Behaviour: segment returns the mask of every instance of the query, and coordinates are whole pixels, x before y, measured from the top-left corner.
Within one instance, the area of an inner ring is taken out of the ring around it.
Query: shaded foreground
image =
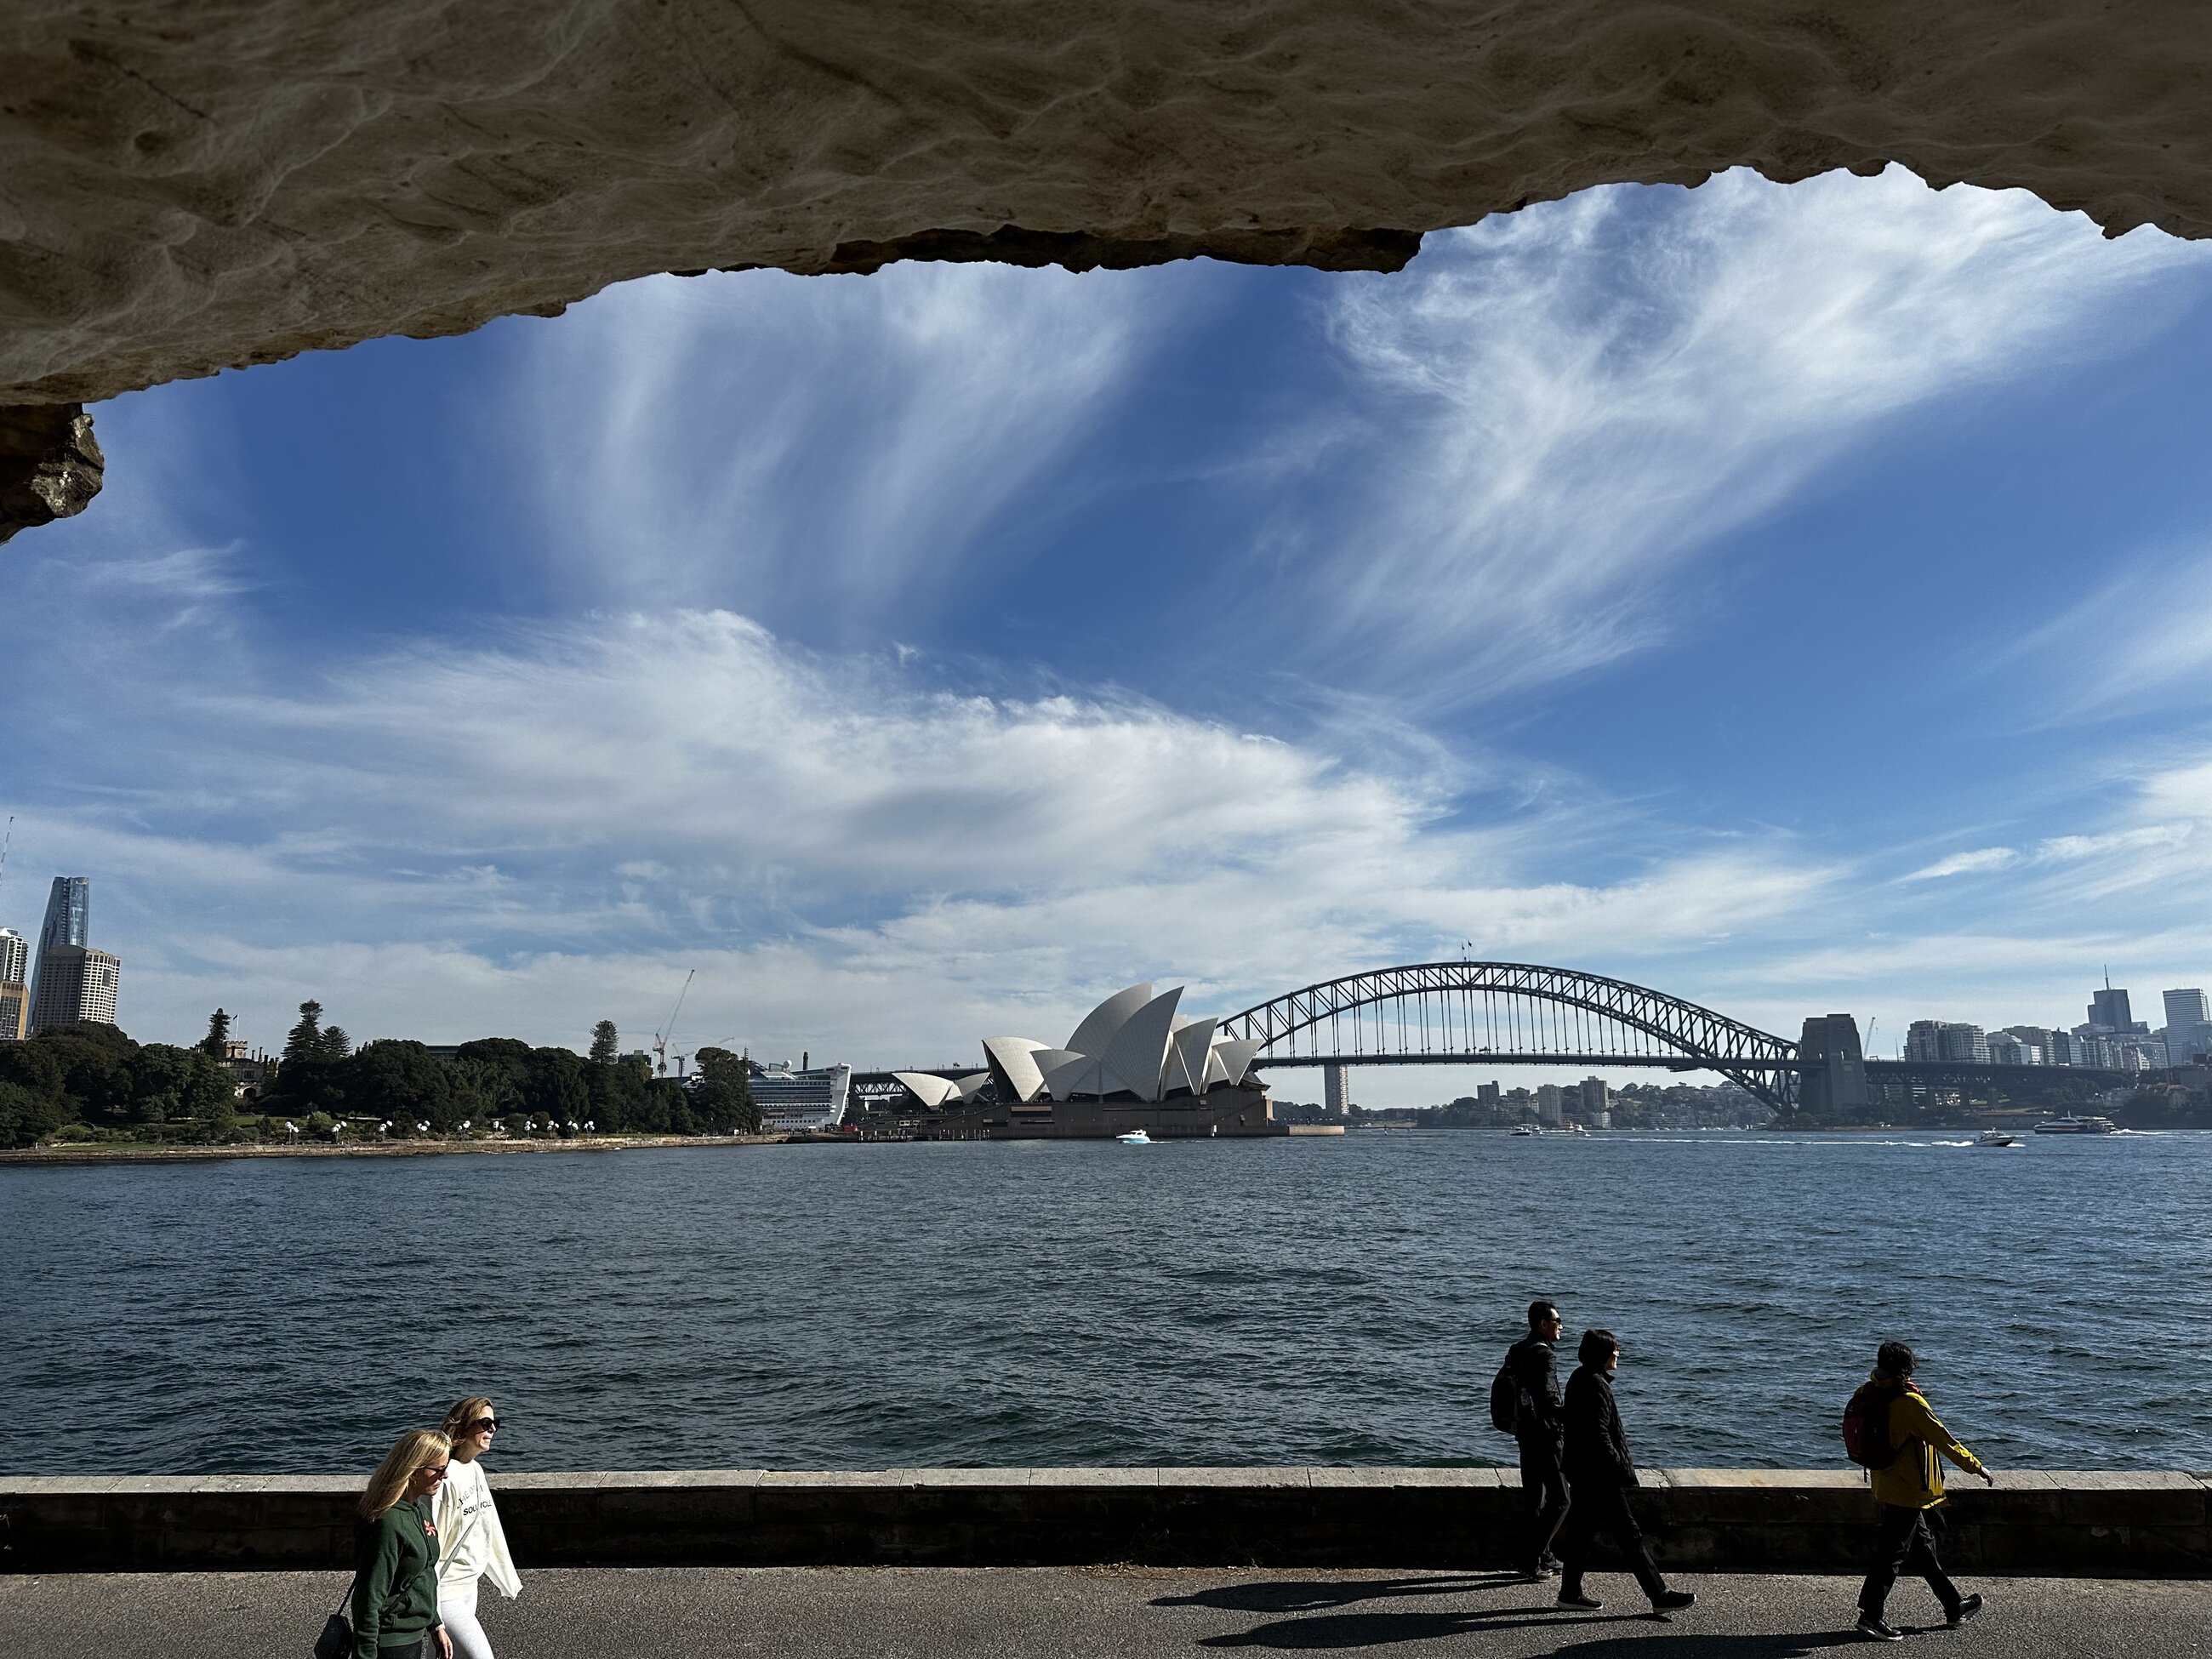
[[[1682,1580],[1700,1603],[1668,1624],[1650,1618],[1626,1578],[1592,1581],[1608,1604],[1598,1613],[1563,1614],[1552,1606],[1552,1590],[1485,1574],[1273,1572],[1141,1569],[769,1569],[526,1571],[524,1596],[482,1609],[487,1632],[501,1651],[555,1659],[643,1651],[668,1658],[756,1653],[823,1659],[951,1655],[1139,1656],[1227,1649],[1422,1654],[1781,1659],[1858,1645],[1850,1629],[1856,1578],[1714,1577]],[[346,1584],[344,1574],[227,1574],[0,1578],[0,1625],[11,1651],[107,1656],[303,1651]],[[2212,1587],[2201,1583],[2015,1579],[1978,1582],[1990,1607],[1975,1626],[1929,1636],[1944,1655],[2070,1656],[2188,1653],[2201,1647],[2212,1610]],[[1924,1589],[1906,1584],[1893,1600],[1899,1623],[1924,1629],[1936,1620]]]
[[[501,1474],[500,1507],[518,1559],[569,1569],[812,1567],[1088,1567],[1120,1563],[1200,1569],[1240,1564],[1286,1570],[1357,1571],[1413,1566],[1482,1573],[1504,1570],[1519,1557],[1526,1522],[1516,1472],[1480,1468],[918,1468],[825,1472],[730,1470]],[[154,1477],[0,1477],[0,1570],[23,1572],[314,1571],[351,1559],[357,1476],[215,1475]],[[2205,1577],[2212,1564],[2212,1478],[2177,1471],[2007,1471],[1991,1489],[1960,1490],[1945,1507],[1943,1558],[1959,1574]],[[1861,1474],[1837,1470],[1645,1469],[1632,1503],[1668,1572],[1814,1573],[1864,1560],[1873,1546],[1875,1511]]]

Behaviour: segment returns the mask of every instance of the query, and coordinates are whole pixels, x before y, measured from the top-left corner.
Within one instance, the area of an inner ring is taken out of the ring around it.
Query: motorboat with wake
[[[1992,1127],[1984,1131],[1972,1145],[1978,1147],[1992,1148],[2012,1147],[2021,1144],[2017,1137]]]
[[[1155,1144],[1143,1127],[1137,1127],[1118,1135],[1115,1138],[1120,1144],[1133,1146],[1146,1146]]]

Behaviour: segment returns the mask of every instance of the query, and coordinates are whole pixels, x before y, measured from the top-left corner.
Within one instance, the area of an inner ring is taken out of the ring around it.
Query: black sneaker
[[[1562,1590],[1557,1600],[1557,1605],[1560,1607],[1583,1611],[1595,1611],[1603,1606],[1600,1599],[1579,1590],[1571,1592]]]
[[[1664,1612],[1680,1610],[1693,1605],[1697,1600],[1695,1593],[1674,1589],[1662,1591],[1650,1599],[1654,1611]]]
[[[1534,1583],[1546,1582],[1557,1575],[1558,1568],[1551,1564],[1540,1562],[1533,1565],[1524,1567],[1522,1575],[1525,1580]]]
[[[1856,1633],[1866,1639],[1885,1642],[1895,1642],[1903,1640],[1902,1632],[1888,1625],[1877,1616],[1862,1613],[1856,1626]]]
[[[1948,1627],[1957,1628],[1972,1621],[1983,1610],[1984,1598],[1978,1593],[1966,1597],[1948,1614],[1946,1623]]]

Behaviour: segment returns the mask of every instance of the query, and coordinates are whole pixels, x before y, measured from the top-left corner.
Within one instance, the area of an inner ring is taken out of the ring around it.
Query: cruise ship
[[[763,1130],[767,1133],[830,1130],[842,1126],[849,1101],[852,1067],[842,1064],[820,1068],[808,1068],[803,1058],[799,1068],[784,1062],[749,1061],[750,1092],[761,1115]]]

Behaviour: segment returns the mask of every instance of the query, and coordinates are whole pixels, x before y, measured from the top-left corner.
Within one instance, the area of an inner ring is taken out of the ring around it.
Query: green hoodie
[[[352,1597],[355,1659],[378,1659],[379,1649],[416,1644],[437,1625],[436,1566],[440,1544],[428,1502],[420,1498],[399,1501],[374,1521],[362,1522],[357,1528],[356,1581]]]

